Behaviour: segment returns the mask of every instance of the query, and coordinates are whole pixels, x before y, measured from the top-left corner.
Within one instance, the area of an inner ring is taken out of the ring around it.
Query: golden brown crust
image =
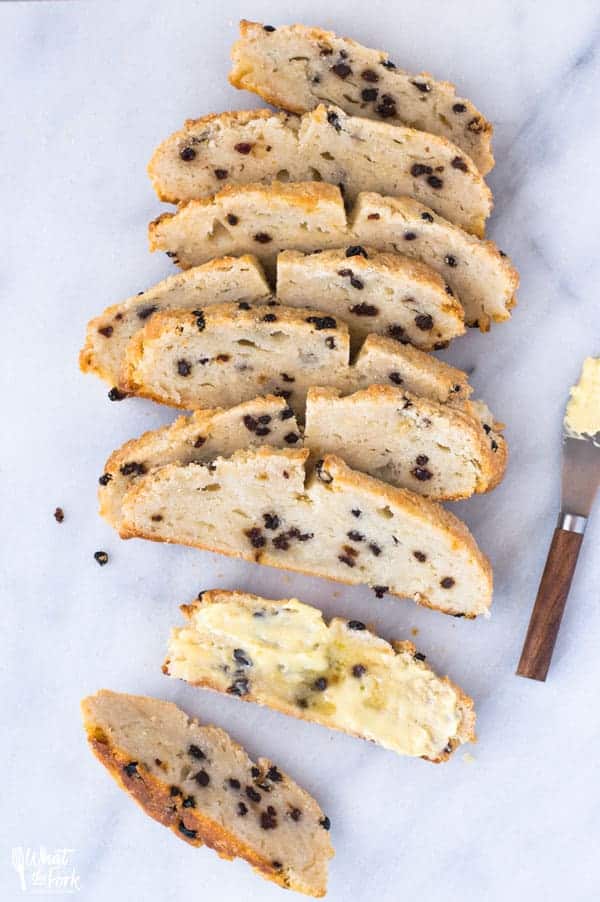
[[[307,212],[313,212],[321,203],[332,204],[343,212],[343,200],[339,187],[323,182],[313,182],[291,183],[276,182],[269,185],[252,184],[227,186],[211,197],[192,200],[178,205],[177,213],[163,213],[151,222],[148,229],[150,249],[152,251],[164,249],[160,234],[160,226],[183,212],[204,208],[217,207],[220,201],[229,197],[237,198],[243,195],[256,196],[258,206],[268,198],[277,198]]]
[[[277,182],[270,186],[272,196],[276,197],[284,201],[296,204],[308,212],[317,208],[321,202],[339,204],[341,193],[339,187],[323,182],[312,182],[290,183]],[[225,188],[216,197],[233,195],[235,198],[239,193],[252,195],[258,191],[259,194],[262,186],[253,184],[237,186],[233,185]]]
[[[165,213],[160,214],[153,220],[149,223],[148,229],[149,245],[150,251],[153,251],[162,249],[157,237],[157,232],[162,224],[174,218],[175,213],[169,213],[165,212]],[[200,203],[200,201],[194,201],[194,203]]]
[[[145,387],[137,382],[134,375],[139,364],[143,357],[145,341],[157,337],[156,331],[150,331],[155,318],[159,317],[159,322],[163,322],[164,314],[158,313],[153,315],[149,322],[130,339],[121,367],[118,383],[119,390],[134,393],[138,396],[148,398],[161,404],[160,396],[154,394]],[[174,401],[171,406],[183,409],[183,405],[179,405]]]
[[[151,818],[167,827],[179,838],[196,847],[205,845],[212,849],[223,859],[231,860],[237,857],[243,858],[261,875],[285,888],[292,888],[309,895],[322,898],[326,891],[311,893],[305,885],[293,886],[287,874],[274,868],[271,861],[259,855],[249,846],[219,824],[203,815],[197,808],[182,809],[182,796],[171,797],[170,787],[140,765],[130,777],[125,769],[130,760],[126,752],[112,744],[109,738],[103,730],[86,720],[85,725],[88,740],[91,750],[117,783]],[[180,824],[197,836],[193,837],[182,832]],[[86,718],[85,698],[81,707]]]
[[[394,339],[372,333],[367,336],[360,349],[356,358],[356,363],[369,349],[378,349],[393,354],[401,353],[414,365],[423,371],[429,373],[436,382],[445,386],[446,394],[445,401],[457,401],[461,403],[469,397],[473,390],[468,381],[468,377],[466,373],[440,360],[435,356],[408,344],[399,345]],[[461,390],[453,390],[459,386]]]
[[[184,135],[186,129],[197,128],[201,128],[215,122],[224,125],[243,125],[255,119],[263,119],[267,120],[274,117],[285,120],[289,114],[283,111],[275,111],[262,108],[257,109],[226,111],[219,113],[208,114],[202,117],[191,119],[186,119],[184,125],[184,130],[176,134]]]
[[[323,182],[311,182],[291,183],[275,182],[269,185],[262,185],[253,183],[244,185],[228,185],[212,197],[196,199],[179,204],[177,213],[163,213],[153,220],[149,226],[150,251],[162,249],[157,233],[158,227],[163,223],[177,216],[180,212],[209,207],[218,205],[219,201],[228,197],[238,197],[242,195],[257,195],[259,200],[264,191],[268,191],[268,196],[277,198],[302,209],[306,212],[312,212],[322,203],[343,204],[339,187]]]

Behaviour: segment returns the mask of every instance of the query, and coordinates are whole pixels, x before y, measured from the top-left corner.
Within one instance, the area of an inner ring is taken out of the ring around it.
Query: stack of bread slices
[[[508,455],[501,425],[483,402],[472,399],[468,376],[432,355],[474,325],[483,331],[510,317],[519,278],[509,259],[484,234],[493,199],[483,178],[493,165],[490,125],[471,103],[428,74],[412,75],[398,68],[386,54],[318,29],[242,22],[230,81],[281,108],[234,111],[189,120],[154,151],[148,171],[158,198],[179,206],[149,224],[150,249],[164,251],[183,272],[109,308],[90,322],[79,365],[111,384],[110,399],[140,396],[190,412],[172,424],[129,441],[110,456],[100,477],[100,513],[121,535],[182,544],[372,589],[376,596],[400,596],[460,618],[488,614],[492,593],[492,569],[465,524],[439,504],[492,490],[503,477]],[[242,592],[208,591],[183,609],[187,625],[172,632],[164,673],[363,737],[400,753],[441,761],[474,735],[473,702],[451,682],[436,676],[410,642],[386,643],[360,621],[324,620],[319,611],[295,600],[272,601]],[[271,880],[316,896],[325,893],[329,820],[311,799],[269,762],[254,765],[223,731],[201,726],[164,702],[105,692],[83,703],[86,728],[95,753],[148,812],[193,844],[209,844],[225,857],[240,855]]]

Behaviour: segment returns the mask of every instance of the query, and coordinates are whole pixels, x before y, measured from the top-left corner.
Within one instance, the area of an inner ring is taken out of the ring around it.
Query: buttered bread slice
[[[200,723],[172,703],[152,698],[102,690],[81,702],[83,720],[91,750],[119,785],[152,818],[172,830],[177,837],[196,847],[206,845],[224,859],[244,858],[259,875],[287,888],[316,897],[323,897],[326,893],[328,861],[334,855],[329,836],[330,822],[313,798],[268,759],[251,760],[243,748],[221,729]]]
[[[272,275],[277,255],[282,250],[312,251],[360,245],[410,256],[438,272],[463,305],[466,323],[487,330],[491,322],[509,318],[519,277],[507,258],[491,241],[483,241],[454,225],[411,198],[392,198],[373,193],[361,193],[347,219],[340,189],[321,182],[231,186],[210,198],[190,201],[173,214],[164,214],[149,225],[150,249],[166,251],[183,269],[203,263],[217,255],[255,254]]]
[[[353,203],[360,191],[372,191],[391,196],[406,195],[422,202],[450,221],[481,237],[492,208],[491,193],[473,162],[455,145],[444,138],[418,130],[348,115],[336,106],[321,105],[300,117],[288,113],[263,110],[228,112],[187,121],[182,130],[172,135],[157,148],[149,164],[148,171],[159,198],[173,203],[211,196],[226,184],[268,183],[278,180],[297,182],[322,180],[342,187],[346,202]]]
[[[309,451],[264,447],[235,452],[230,458],[218,458],[204,466],[171,464],[142,475],[123,498],[120,535],[124,538],[138,537],[193,546],[260,563],[353,584],[368,584],[378,592],[387,591],[450,614],[471,617],[487,612],[491,603],[492,575],[488,561],[479,550],[465,524],[438,505],[409,491],[392,487],[350,468],[336,456],[328,455],[314,467],[307,466]]]
[[[86,341],[79,358],[80,367],[83,372],[92,372],[112,385],[117,385],[126,349],[130,340],[144,325],[154,313],[170,308],[193,309],[199,305],[237,301],[254,303],[267,301],[272,293],[258,260],[249,254],[239,257],[226,257],[214,259],[202,265],[174,275],[160,282],[148,290],[109,307],[99,316],[90,321],[87,328]]]
[[[192,311],[169,310],[156,313],[128,344],[119,384],[123,391],[185,409],[231,406],[266,392],[284,397],[298,416],[303,417],[307,390],[312,385],[334,386],[346,392],[375,383],[399,384],[415,393],[442,400],[461,400],[468,392],[466,375],[419,350],[379,336],[369,336],[351,365],[348,327],[344,323],[316,310],[278,306],[252,306],[243,303],[214,305]]]
[[[442,136],[460,147],[471,157],[481,173],[486,174],[494,165],[491,149],[492,126],[468,99],[457,96],[453,84],[436,80],[428,73],[412,74],[397,67],[385,52],[364,47],[355,41],[318,28],[295,24],[276,27],[242,20],[240,24],[240,36],[232,49],[233,66],[228,79],[235,87],[252,91],[273,105],[298,113],[313,109],[321,103],[335,103],[350,114],[397,125],[406,125]]]
[[[446,760],[458,745],[475,739],[473,701],[446,678],[437,677],[410,641],[389,643],[372,633],[361,621],[334,618],[327,623],[320,611],[293,598],[275,601],[240,592],[214,590],[200,593],[199,599],[182,607],[187,625],[172,630],[163,671],[172,677],[274,708],[278,711],[368,740],[398,753],[439,762]]]

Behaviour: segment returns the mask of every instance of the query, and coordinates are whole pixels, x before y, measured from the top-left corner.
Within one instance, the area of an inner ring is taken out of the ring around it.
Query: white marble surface
[[[2,250],[0,268],[4,337],[0,363],[3,380],[2,533],[3,654],[4,776],[0,853],[0,896],[4,901],[22,897],[10,860],[11,847],[71,847],[85,902],[194,899],[224,902],[283,899],[283,891],[254,877],[242,861],[227,865],[208,850],[193,850],[141,814],[89,755],[80,726],[78,699],[100,687],[160,695],[229,730],[255,754],[266,753],[315,793],[331,817],[337,853],[330,870],[331,902],[410,899],[473,902],[586,902],[600,898],[598,751],[600,744],[600,510],[590,524],[548,683],[543,685],[516,678],[514,671],[557,511],[561,410],[584,355],[600,353],[598,231],[600,135],[599,7],[593,0],[394,3],[300,0],[292,3],[209,1],[182,3],[0,3]],[[497,580],[491,621],[462,622],[358,589],[351,590],[179,548],[120,541],[96,514],[96,481],[108,452],[125,439],[170,419],[172,414],[142,401],[109,404],[104,384],[78,373],[77,356],[87,319],[107,305],[152,284],[171,270],[166,258],[147,254],[145,226],[159,210],[144,171],[153,146],[188,117],[257,102],[226,83],[229,49],[240,17],[321,24],[387,49],[400,64],[453,80],[495,121],[497,166],[489,179],[497,198],[491,233],[522,271],[520,302],[512,321],[483,336],[471,330],[445,356],[472,371],[477,391],[507,423],[512,458],[506,481],[492,495],[456,505],[493,561]],[[327,610],[371,620],[386,637],[403,637],[418,628],[418,644],[438,670],[449,674],[477,700],[479,743],[441,767],[404,759],[364,743],[242,703],[192,690],[160,674],[168,627],[179,620],[178,605],[210,586],[243,587],[277,597],[295,593]],[[102,547],[111,557],[101,570],[91,554]],[[62,526],[52,520],[56,504],[66,511]]]

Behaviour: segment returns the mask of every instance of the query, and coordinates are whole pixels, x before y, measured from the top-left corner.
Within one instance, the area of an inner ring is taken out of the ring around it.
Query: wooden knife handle
[[[556,528],[554,532],[545,567],[541,580],[517,671],[518,675],[541,681],[546,679],[583,538],[583,533]]]

